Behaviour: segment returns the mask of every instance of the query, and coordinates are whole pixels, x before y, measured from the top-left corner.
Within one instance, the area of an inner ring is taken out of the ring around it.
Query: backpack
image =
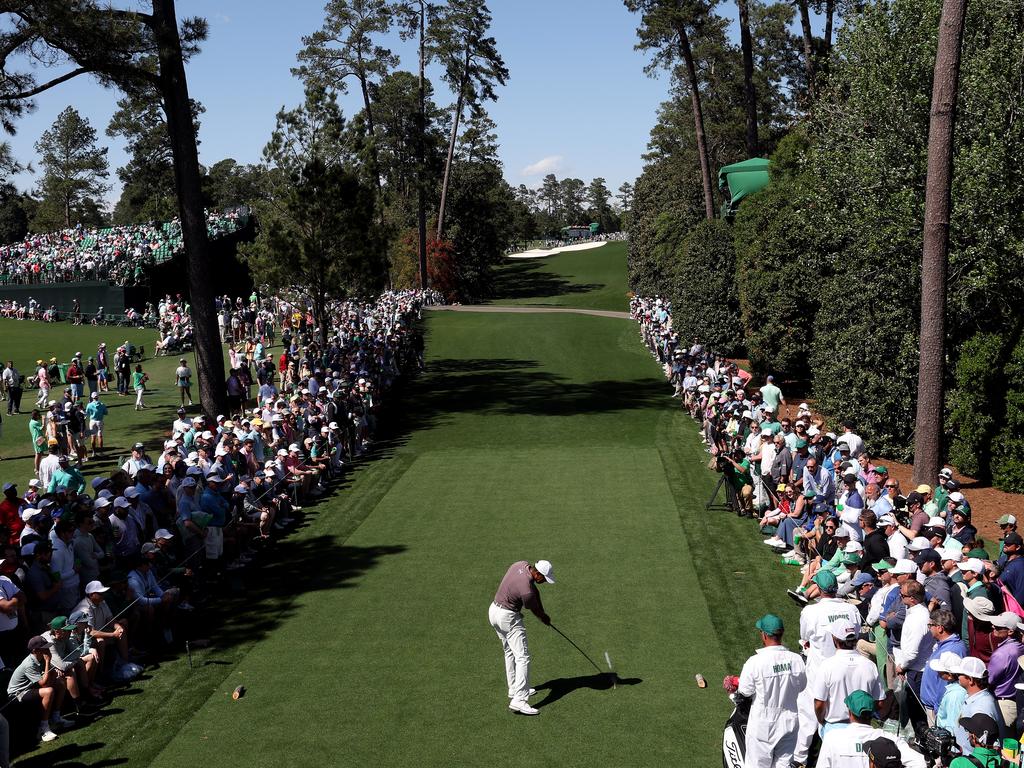
[[[1004,605],[1004,610],[1015,613],[1018,616],[1024,618],[1024,609],[1001,579],[998,579],[997,582]]]

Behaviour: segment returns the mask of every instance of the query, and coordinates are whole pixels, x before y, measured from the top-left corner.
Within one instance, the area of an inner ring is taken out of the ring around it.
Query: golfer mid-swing
[[[504,654],[510,710],[526,715],[537,715],[540,711],[528,704],[528,697],[536,691],[529,688],[529,665],[530,659],[525,628],[522,613],[524,607],[530,609],[546,626],[551,624],[550,618],[543,608],[537,585],[545,582],[554,584],[553,567],[548,560],[538,560],[534,566],[526,561],[519,561],[510,566],[498,588],[488,613],[489,621],[501,641]]]

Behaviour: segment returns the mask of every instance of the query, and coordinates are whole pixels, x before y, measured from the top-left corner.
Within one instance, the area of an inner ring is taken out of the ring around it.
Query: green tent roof
[[[769,169],[770,161],[765,158],[753,158],[722,167],[719,172],[719,189],[723,190],[728,186],[730,197],[727,207],[728,214],[734,213],[742,199],[764,188],[769,182]]]

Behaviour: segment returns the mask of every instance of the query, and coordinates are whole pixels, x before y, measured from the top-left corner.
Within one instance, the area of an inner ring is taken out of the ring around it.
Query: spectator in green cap
[[[746,733],[746,766],[788,766],[793,755],[799,729],[798,700],[807,683],[805,666],[801,657],[786,648],[782,643],[784,628],[783,620],[772,613],[759,618],[755,625],[760,634],[763,647],[747,660],[740,675],[737,694],[752,699]]]

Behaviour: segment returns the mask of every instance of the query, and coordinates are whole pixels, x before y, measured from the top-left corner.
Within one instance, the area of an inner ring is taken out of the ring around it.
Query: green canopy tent
[[[765,158],[753,158],[722,167],[719,172],[719,189],[724,192],[728,188],[727,201],[723,204],[722,213],[723,219],[734,215],[741,201],[746,197],[753,194],[767,186],[769,182],[769,169],[770,161]]]

